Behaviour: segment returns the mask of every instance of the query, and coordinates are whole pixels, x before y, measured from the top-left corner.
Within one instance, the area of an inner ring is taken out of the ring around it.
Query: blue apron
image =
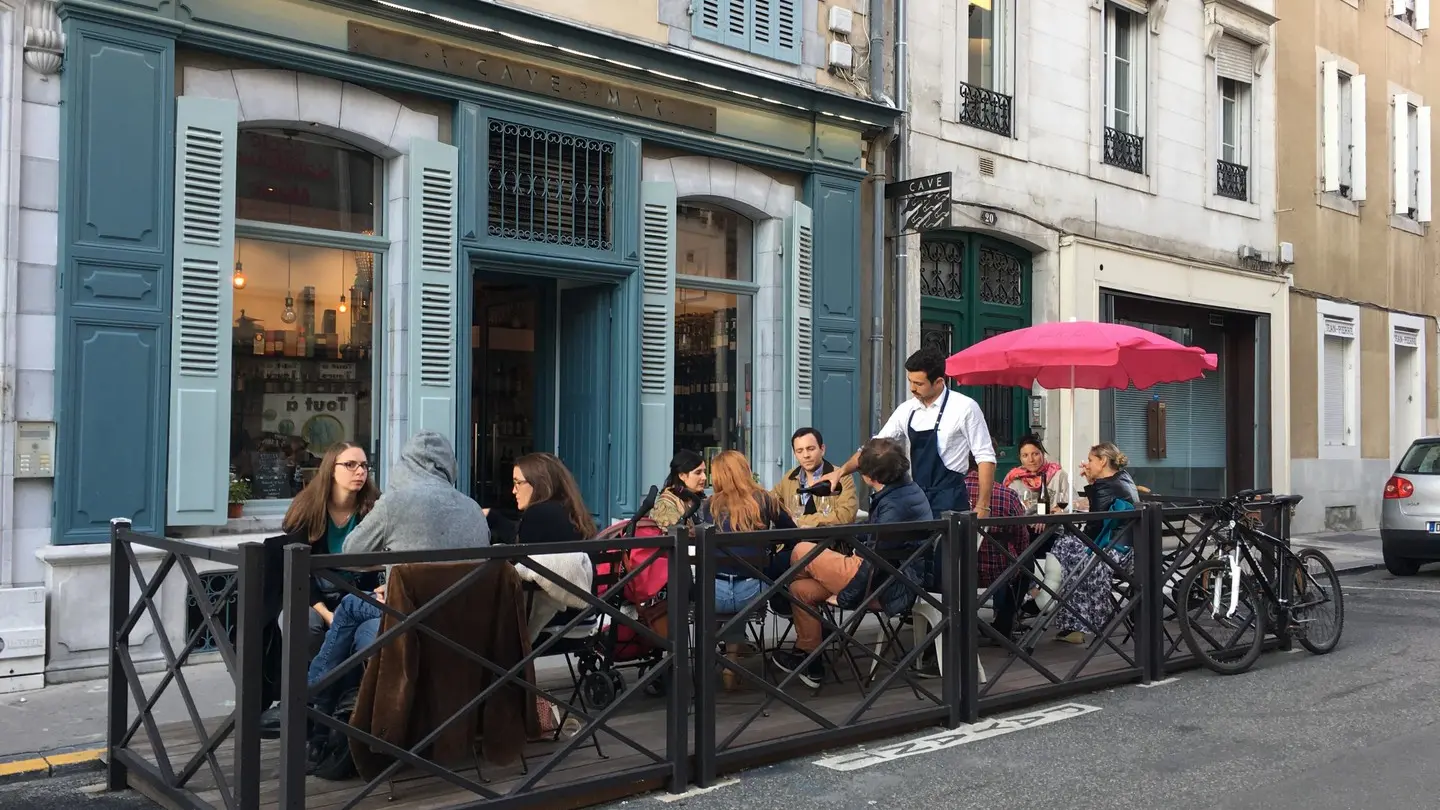
[[[933,429],[927,430],[917,430],[912,427],[915,411],[911,415],[906,425],[913,481],[922,488],[931,506],[934,519],[939,519],[945,511],[966,511],[969,507],[969,498],[965,483],[965,476],[946,467],[941,458],[939,443],[939,428],[948,400],[950,391],[947,386]]]

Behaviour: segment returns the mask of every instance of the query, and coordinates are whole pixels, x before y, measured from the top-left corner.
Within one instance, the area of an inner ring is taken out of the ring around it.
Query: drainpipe
[[[892,128],[872,139],[870,150],[872,209],[872,255],[871,392],[870,411],[871,433],[877,433],[882,424],[884,354],[884,311],[886,268],[886,236],[885,231],[886,211],[884,188],[887,178],[886,165],[889,146],[898,129]],[[867,20],[870,28],[868,83],[870,99],[879,103],[894,105],[885,92],[885,14],[886,0],[869,0]]]
[[[907,0],[895,0],[895,98],[900,114],[895,126],[896,136],[895,163],[892,171],[898,181],[910,177],[908,146],[909,133],[908,120],[908,83]],[[897,405],[909,397],[907,379],[902,370],[906,352],[908,301],[907,238],[897,231],[895,247],[895,275],[897,291],[896,297],[895,322]]]
[[[870,418],[872,435],[878,432],[883,423],[883,387],[881,381],[884,369],[884,338],[883,315],[885,295],[886,238],[885,231],[886,213],[884,191],[886,180],[886,155],[894,132],[888,131],[873,139],[870,150],[871,159],[872,229],[871,357]]]

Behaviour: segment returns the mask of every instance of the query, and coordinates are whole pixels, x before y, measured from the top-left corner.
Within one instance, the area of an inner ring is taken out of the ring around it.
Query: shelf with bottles
[[[709,312],[680,314],[675,317],[675,353],[677,357],[713,356],[718,350],[734,351],[737,347],[738,324],[736,308],[728,308]]]

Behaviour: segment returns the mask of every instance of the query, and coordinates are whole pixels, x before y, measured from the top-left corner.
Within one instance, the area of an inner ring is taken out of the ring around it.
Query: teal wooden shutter
[[[798,0],[749,0],[751,5],[750,22],[751,41],[750,48],[752,53],[787,62],[799,63],[803,30],[803,15]]]
[[[457,278],[457,198],[458,149],[443,143],[414,139],[408,159],[408,166],[405,238],[407,243],[408,305],[408,406],[410,434],[427,429],[444,435],[454,444],[457,440],[457,348],[459,344]]]
[[[698,38],[716,42],[743,50],[750,50],[752,5],[757,0],[696,0],[692,22],[692,34]]]
[[[641,187],[641,262],[642,284],[641,341],[641,434],[640,473],[645,486],[660,483],[667,474],[674,440],[673,396],[675,267],[676,257],[676,188],[672,182],[644,182]]]
[[[787,272],[787,300],[788,364],[797,369],[793,375],[787,375],[787,394],[791,419],[790,430],[813,425],[814,340],[813,217],[811,209],[802,203],[796,202],[788,224],[785,257]]]
[[[176,130],[172,294],[167,522],[173,526],[223,525],[227,518],[232,366],[230,342],[233,291],[230,279],[234,255],[234,214],[238,105],[235,101],[182,97],[176,100]]]

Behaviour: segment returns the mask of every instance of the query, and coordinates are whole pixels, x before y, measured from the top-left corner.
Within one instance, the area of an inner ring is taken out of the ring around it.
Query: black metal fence
[[[431,807],[581,806],[661,788],[679,792],[740,768],[928,726],[956,727],[988,713],[1127,682],[1150,682],[1194,663],[1180,641],[1173,592],[1180,577],[1211,553],[1223,528],[1204,507],[1148,504],[1133,512],[978,519],[972,512],[919,523],[726,534],[707,527],[682,535],[447,551],[316,555],[281,538],[228,550],[133,533],[123,520],[113,524],[109,787],[134,787],[173,807],[300,810],[308,805],[356,807],[378,795]],[[326,582],[379,627],[372,643],[325,658],[332,665],[311,673],[311,580]],[[235,684],[234,708],[224,718],[204,717],[189,692],[183,666],[199,644],[212,639]],[[178,571],[201,601],[201,620],[177,652],[166,637],[156,599],[164,580]],[[129,647],[131,635],[146,615],[154,623],[167,669],[155,690],[144,689]],[[317,745],[338,740],[359,774],[315,776]],[[180,693],[190,722],[162,726],[153,715],[161,694],[171,687]],[[199,586],[199,560],[234,567],[234,581],[218,594]],[[384,567],[391,572],[383,599],[361,587],[353,572]],[[659,598],[633,605],[634,588],[664,566],[666,585]],[[543,598],[566,609],[537,637],[530,628]],[[261,714],[279,702],[278,741],[265,740]],[[165,551],[153,575],[142,570],[135,547]],[[1289,514],[1265,513],[1266,528],[1286,537]],[[721,613],[716,597],[744,592],[743,603]],[[583,554],[592,580],[561,566]],[[832,589],[837,571],[865,587]],[[219,624],[225,609],[239,616],[233,630]],[[1063,562],[1067,575],[1057,579],[1049,561]]]

